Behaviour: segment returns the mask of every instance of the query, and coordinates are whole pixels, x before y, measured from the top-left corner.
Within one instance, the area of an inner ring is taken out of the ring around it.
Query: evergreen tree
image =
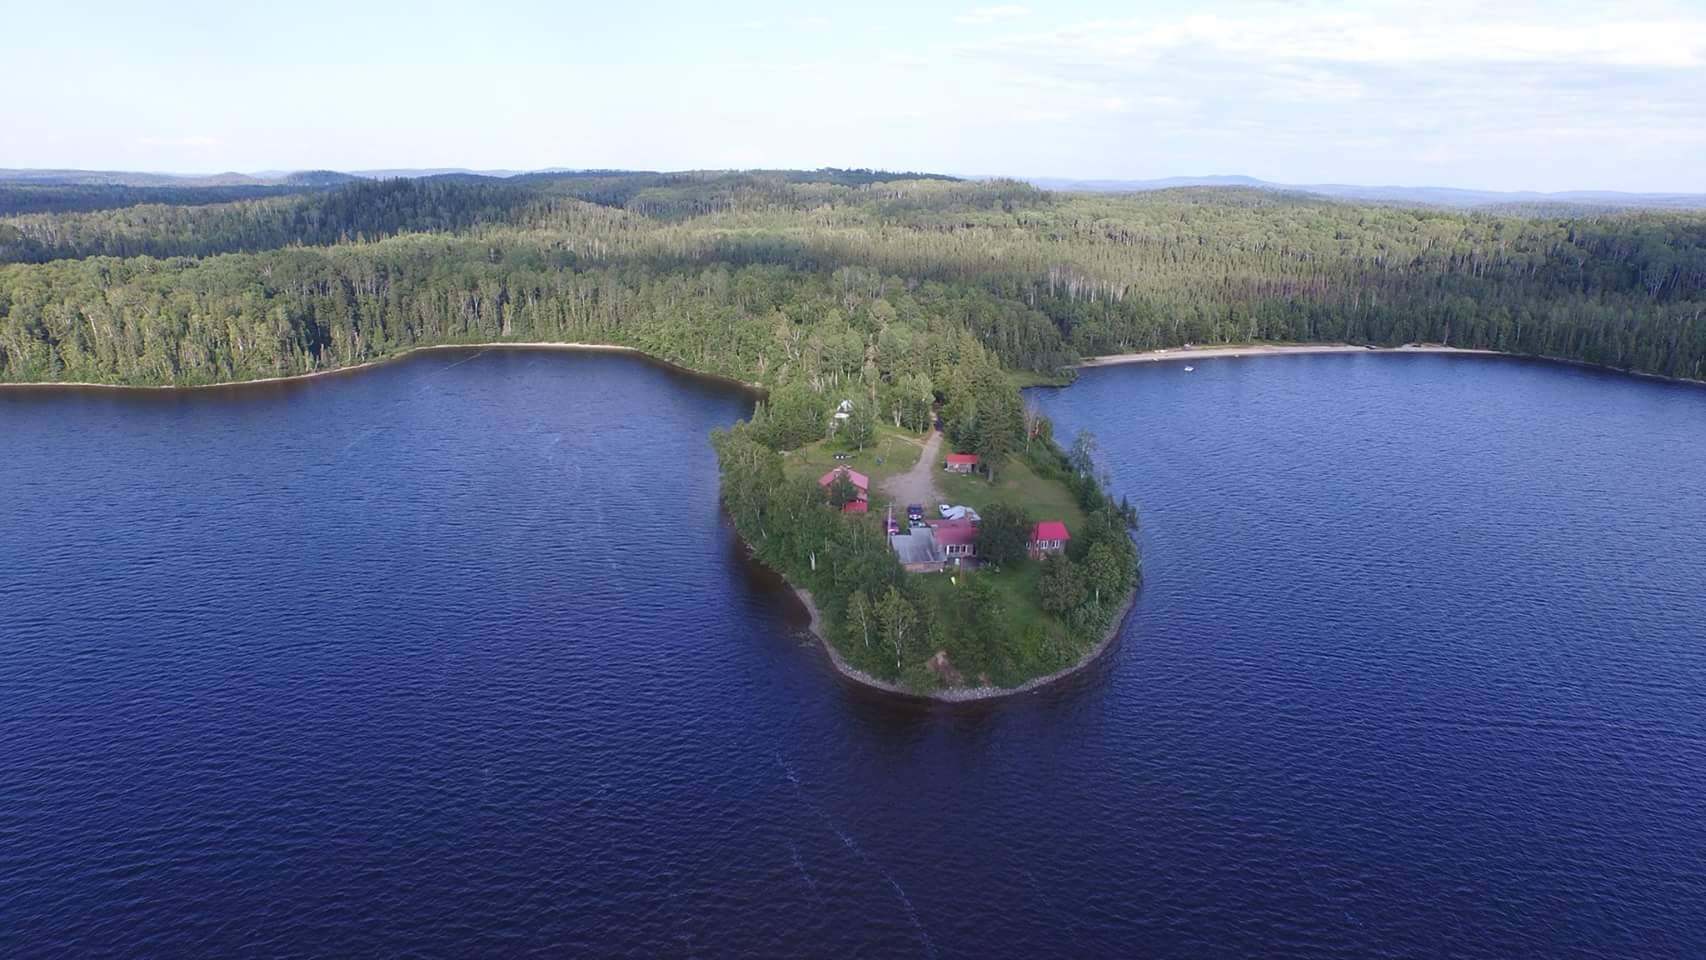
[[[839,510],[846,504],[858,500],[859,492],[846,471],[837,471],[829,486],[829,503]]]
[[[978,528],[977,547],[979,558],[998,567],[1014,566],[1023,562],[1027,554],[1027,546],[1034,523],[1033,519],[1021,509],[1000,502],[991,504],[982,511]]]

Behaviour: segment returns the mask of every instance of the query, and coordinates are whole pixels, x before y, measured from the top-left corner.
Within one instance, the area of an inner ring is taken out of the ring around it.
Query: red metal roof
[[[1070,535],[1064,523],[1059,521],[1044,521],[1036,524],[1032,535],[1032,541],[1065,541],[1070,539]]]
[[[838,466],[823,475],[819,481],[821,486],[827,487],[833,483],[837,474],[842,473],[847,474],[854,486],[861,491],[869,488],[869,477],[845,466]]]
[[[960,545],[974,543],[977,537],[978,529],[976,524],[968,520],[942,520],[930,525],[939,544],[947,545]]]
[[[843,507],[843,513],[864,513],[868,512],[869,505],[867,500],[860,499],[846,502]]]
[[[945,458],[945,462],[951,464],[976,464],[979,459],[977,455],[969,454],[948,454]]]

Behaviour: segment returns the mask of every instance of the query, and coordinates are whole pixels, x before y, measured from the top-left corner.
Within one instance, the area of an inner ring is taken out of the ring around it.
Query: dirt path
[[[925,504],[927,511],[940,501],[934,482],[934,471],[938,469],[939,453],[942,437],[939,431],[932,430],[915,465],[905,473],[895,475],[879,482],[879,489],[894,500],[902,510],[910,503]]]

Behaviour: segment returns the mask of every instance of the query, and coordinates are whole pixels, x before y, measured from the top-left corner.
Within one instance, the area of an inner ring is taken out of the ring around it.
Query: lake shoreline
[[[1088,357],[1083,358],[1077,366],[1087,368],[1186,359],[1240,358],[1250,356],[1351,353],[1408,353],[1477,355],[1486,356],[1507,355],[1493,350],[1426,344],[1409,344],[1397,347],[1368,346],[1344,343],[1304,344],[1258,344],[1242,346],[1225,346],[1172,348]]]
[[[1084,357],[1067,369],[1089,369],[1121,365],[1196,359],[1215,359],[1322,354],[1419,354],[1502,357],[1555,363],[1663,382],[1706,387],[1706,379],[1676,377],[1569,358],[1432,344],[1413,343],[1394,347],[1343,343],[1263,343],[1240,346],[1179,347]],[[198,391],[297,382],[352,373],[400,361],[420,352],[459,349],[507,349],[621,353],[636,356],[671,371],[719,382],[760,394],[768,392],[762,384],[698,370],[630,346],[569,341],[489,341],[485,342],[421,344],[390,355],[352,365],[296,374],[199,384],[122,384],[85,381],[38,381],[0,382],[0,390],[69,388],[123,391]],[[1029,386],[1067,386],[1068,382],[1056,384],[1041,382]]]
[[[271,384],[298,382],[358,372],[398,362],[420,352],[461,349],[477,350],[500,349],[618,353],[636,356],[646,361],[676,372],[723,383],[757,393],[767,392],[763,385],[724,375],[704,372],[654,355],[631,346],[565,341],[491,341],[487,342],[426,344],[411,347],[397,353],[351,365],[297,374],[200,384],[119,384],[78,381],[33,381],[0,383],[0,388],[42,389],[65,388],[125,391],[190,391],[228,389]]]
[[[956,687],[932,691],[917,691],[872,676],[848,663],[828,638],[824,630],[825,619],[809,590],[794,584],[778,572],[780,578],[808,613],[810,631],[817,640],[837,672],[848,681],[892,695],[944,703],[972,703],[1012,697],[1031,692],[1077,674],[1100,659],[1119,637],[1132,610],[1141,584],[1134,585],[1100,641],[1075,662],[1055,672],[1031,679],[1013,687]]]
[[[1088,369],[1138,363],[1150,363],[1182,360],[1323,354],[1410,354],[1500,357],[1560,364],[1663,382],[1706,387],[1706,380],[1671,376],[1569,358],[1510,352],[1490,349],[1453,347],[1441,344],[1412,343],[1399,346],[1360,345],[1356,344],[1264,343],[1240,346],[1221,346],[1161,349],[1085,357],[1073,368]]]
[[[11,388],[30,389],[95,389],[119,391],[204,391],[306,381],[377,368],[425,351],[506,349],[614,353],[630,355],[672,371],[725,384],[760,394],[767,392],[761,384],[696,370],[629,346],[578,342],[542,341],[495,341],[480,343],[450,343],[417,345],[395,354],[348,366],[290,375],[204,384],[113,384],[77,381],[46,381],[0,383],[0,390]],[[809,590],[791,583],[784,574],[775,573],[808,612],[810,632],[817,638],[837,672],[852,682],[893,695],[952,703],[990,700],[1027,693],[1077,673],[1100,658],[1118,636],[1135,602],[1138,587],[1134,586],[1102,639],[1075,663],[1047,675],[1030,679],[1015,687],[959,687],[927,692],[915,691],[867,674],[848,663],[826,636],[824,617]],[[749,557],[757,558],[743,538]]]

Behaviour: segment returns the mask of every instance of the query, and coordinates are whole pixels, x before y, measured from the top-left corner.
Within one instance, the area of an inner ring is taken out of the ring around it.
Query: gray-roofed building
[[[943,554],[931,529],[927,527],[913,527],[888,539],[904,569],[908,572],[937,572],[943,568]]]

